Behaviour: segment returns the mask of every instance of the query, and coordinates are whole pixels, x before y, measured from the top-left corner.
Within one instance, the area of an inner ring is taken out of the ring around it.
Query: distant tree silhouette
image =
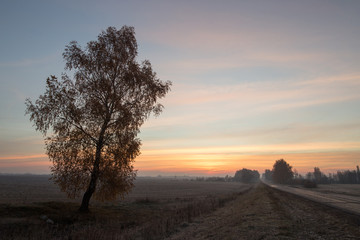
[[[344,184],[354,184],[358,183],[357,178],[357,172],[355,170],[351,171],[349,170],[345,170],[347,171],[338,171],[337,174],[337,178],[339,183]]]
[[[239,170],[235,173],[234,180],[237,181],[245,183],[255,182],[259,181],[260,174],[259,173],[257,170],[251,170],[244,168],[241,170]]]
[[[306,175],[306,180],[308,180],[315,183],[322,184],[340,183],[343,184],[353,184],[360,183],[360,171],[358,166],[356,166],[356,170],[344,170],[340,171],[340,170],[335,173],[329,173],[328,176],[323,173],[318,167],[315,167],[313,172],[308,172]]]
[[[288,183],[292,180],[293,176],[292,166],[289,165],[285,160],[281,159],[279,160],[277,160],[273,166],[272,174],[272,178],[274,182],[282,184],[287,183]]]
[[[52,178],[69,197],[73,198],[84,192],[80,211],[88,211],[90,199],[94,193],[95,198],[102,200],[109,199],[114,199],[119,195],[125,194],[131,189],[136,173],[133,168],[132,164],[134,160],[140,153],[141,140],[136,136],[140,131],[140,127],[151,113],[160,114],[163,106],[157,103],[170,89],[171,82],[163,82],[158,79],[152,69],[150,62],[146,60],[139,64],[136,60],[138,49],[133,27],[124,26],[119,30],[113,27],[108,28],[99,35],[97,41],[90,41],[84,51],[74,40],[67,45],[63,56],[66,62],[65,70],[72,70],[74,74],[74,80],[64,73],[60,80],[54,76],[49,77],[46,82],[46,91],[33,104],[28,98],[26,101],[27,111],[37,130],[42,132],[45,138],[47,154],[53,163],[52,172]],[[52,133],[47,135],[48,129]]]
[[[323,174],[317,166],[316,168],[315,166],[314,171],[312,175],[314,177],[314,181],[318,184],[325,184],[329,182],[328,177],[324,174]]]
[[[319,168],[317,167],[314,168],[314,172],[313,174],[314,178],[317,183],[320,183],[322,175],[322,174]]]
[[[265,180],[272,181],[272,177],[273,173],[271,170],[267,169],[266,169],[263,175],[263,177]]]

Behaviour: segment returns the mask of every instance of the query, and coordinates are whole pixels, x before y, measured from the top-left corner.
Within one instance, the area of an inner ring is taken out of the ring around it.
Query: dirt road
[[[191,224],[185,224],[175,233],[168,239],[273,239],[360,239],[359,219],[338,210],[297,197],[291,194],[282,192],[260,183],[250,191],[242,195],[237,199],[224,207],[208,215],[197,218]]]
[[[282,185],[266,184],[272,187],[283,191],[295,194],[314,201],[328,205],[333,207],[338,208],[353,214],[360,215],[360,196],[356,195],[350,195],[343,193],[335,193],[327,191],[325,192],[316,191],[316,189],[306,189],[297,187],[293,187]]]

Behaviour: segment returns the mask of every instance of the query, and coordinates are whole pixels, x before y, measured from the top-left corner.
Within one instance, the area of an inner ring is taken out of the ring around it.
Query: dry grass
[[[21,179],[0,179],[0,193],[2,197],[0,205],[0,239],[143,239],[162,239],[166,238],[175,239],[357,239],[360,235],[358,222],[354,222],[346,214],[295,196],[272,189],[260,184],[255,187],[238,183],[214,182],[198,182],[170,179],[144,178],[137,179],[135,190],[125,199],[121,201],[101,203],[93,202],[90,214],[78,214],[79,200],[73,201],[64,201],[60,191],[43,177],[31,180],[25,177]],[[319,191],[341,191],[335,186],[319,187]],[[55,224],[48,223],[39,217],[46,214]],[[343,191],[348,192],[350,186],[339,185]],[[19,198],[25,193],[29,194],[26,199]],[[40,201],[38,196],[45,196],[45,200]],[[8,199],[18,199],[12,202]],[[12,194],[7,195],[6,191]]]
[[[211,239],[286,239],[359,239],[360,235],[359,222],[353,221],[352,217],[342,212],[280,191],[269,188],[263,184],[259,185],[246,194],[240,196],[234,201],[230,203],[225,207],[205,216],[198,218],[186,228],[181,229],[175,234],[168,238],[172,240]]]
[[[247,185],[234,182],[208,182],[190,181],[186,179],[170,178],[155,178],[139,177],[135,182],[135,186],[130,193],[123,199],[118,199],[119,202],[132,202],[138,199],[149,198],[163,201],[165,200],[182,199],[202,197],[209,195],[220,195],[237,192]],[[49,181],[49,176],[43,175],[31,175],[9,176],[0,175],[0,203],[13,203],[26,204],[36,202],[48,202],[53,201],[80,202],[81,199],[69,200],[64,193],[60,192],[59,187]],[[98,204],[102,205],[103,204],[92,200],[92,203],[96,205]]]
[[[93,202],[90,214],[78,214],[79,200],[69,201],[59,192],[55,186],[47,181],[47,177],[23,176],[19,178],[0,176],[0,239],[128,239],[159,239],[170,235],[178,226],[185,226],[192,222],[194,218],[211,212],[223,206],[229,201],[233,200],[242,192],[251,186],[238,183],[198,182],[179,180],[148,178],[141,178],[137,180],[135,189],[127,198],[121,201],[100,203],[101,202]],[[40,217],[45,215],[55,223],[48,223]]]

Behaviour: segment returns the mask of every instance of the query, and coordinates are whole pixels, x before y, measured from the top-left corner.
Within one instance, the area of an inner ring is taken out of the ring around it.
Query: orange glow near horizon
[[[141,172],[169,172],[194,173],[209,175],[216,175],[233,174],[236,170],[244,168],[255,169],[262,173],[266,169],[271,169],[275,161],[279,159],[285,159],[295,169],[302,174],[313,170],[314,167],[319,167],[324,173],[332,173],[338,170],[351,169],[355,169],[356,165],[359,165],[360,151],[354,151],[346,152],[340,151],[334,152],[331,151],[327,152],[310,152],[278,153],[256,154],[229,154],[221,153],[205,154],[201,155],[197,154],[179,154],[149,155],[145,152],[135,161],[135,167]]]
[[[340,143],[294,144],[277,145],[255,146],[236,146],[214,147],[190,148],[168,149],[144,149],[141,154],[135,161],[134,165],[140,175],[156,175],[160,174],[177,175],[233,175],[235,171],[244,168],[253,169],[258,170],[261,174],[266,169],[271,169],[275,161],[279,159],[285,159],[295,169],[302,174],[313,170],[314,167],[319,167],[324,173],[332,173],[338,170],[353,169],[359,164],[360,154],[358,147],[360,144],[355,142]],[[42,172],[48,172],[51,164],[46,154],[36,154],[27,156],[16,156],[0,157],[2,171],[17,169],[23,169],[22,172],[32,169],[41,169]]]
[[[48,156],[45,154],[38,154],[34,155],[28,155],[18,156],[14,156],[0,157],[0,160],[13,160],[28,159],[41,158],[45,158]]]

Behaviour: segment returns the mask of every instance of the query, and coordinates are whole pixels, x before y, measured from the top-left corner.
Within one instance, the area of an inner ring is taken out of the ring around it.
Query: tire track
[[[211,214],[196,219],[192,222],[178,229],[169,239],[360,239],[360,230],[358,225],[345,213],[328,208],[302,198],[270,188],[264,184],[260,183],[247,193],[240,196],[237,199]]]

